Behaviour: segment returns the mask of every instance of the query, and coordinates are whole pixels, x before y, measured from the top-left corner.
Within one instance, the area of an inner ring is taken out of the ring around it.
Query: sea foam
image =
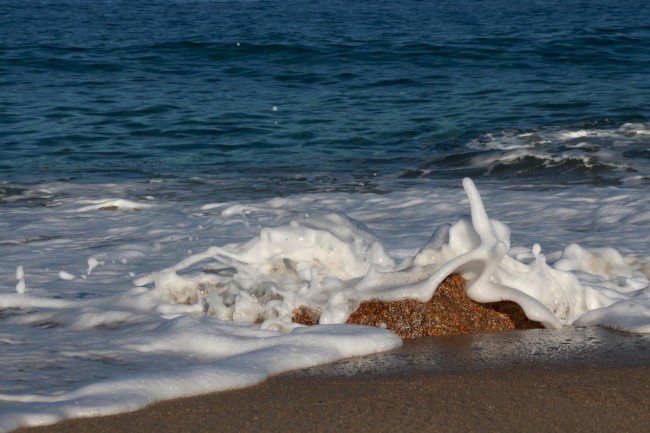
[[[468,282],[467,295],[479,302],[511,300],[520,304],[529,317],[551,327],[599,325],[631,332],[650,333],[649,259],[638,254],[645,247],[639,240],[646,224],[637,218],[650,208],[647,197],[625,189],[588,190],[591,197],[571,191],[545,193],[550,202],[528,192],[487,189],[490,204],[509,225],[489,217],[474,182],[463,181],[470,215],[460,215],[458,190],[414,191],[387,195],[311,194],[246,203],[179,204],[152,198],[154,205],[137,207],[141,211],[107,212],[100,208],[119,199],[101,200],[65,195],[43,208],[15,208],[6,213],[16,227],[0,245],[13,251],[3,266],[7,287],[0,295],[2,331],[0,432],[27,425],[52,423],[68,417],[104,415],[137,409],[158,400],[248,386],[280,372],[396,348],[402,340],[386,330],[341,324],[360,302],[367,299],[431,298],[439,282],[451,273],[462,273]],[[291,322],[292,310],[303,305],[321,310],[321,324],[308,328]],[[554,248],[545,255],[538,243],[540,230],[546,230],[543,240]],[[85,190],[91,194],[106,194],[110,186]],[[614,240],[628,252],[601,245]],[[587,245],[570,242],[579,232]],[[95,207],[74,212],[91,202]],[[532,238],[531,247],[519,246]],[[591,231],[574,230],[586,225]],[[137,190],[129,196],[145,196]]]
[[[259,235],[248,242],[212,248],[186,259],[178,265],[151,275],[156,287],[178,301],[205,299],[208,313],[225,320],[263,322],[263,326],[289,324],[296,308],[306,306],[321,311],[321,323],[343,323],[361,301],[373,299],[390,300],[409,298],[427,301],[445,277],[454,273],[462,274],[468,282],[467,295],[477,302],[514,301],[522,307],[529,318],[552,328],[584,323],[582,316],[593,310],[603,310],[600,314],[608,320],[601,322],[592,318],[590,322],[632,332],[650,332],[650,324],[616,320],[619,302],[634,303],[636,316],[650,316],[647,276],[627,264],[616,250],[610,248],[591,251],[574,244],[568,246],[556,264],[549,264],[538,243],[531,248],[532,260],[526,263],[507,255],[510,248],[510,229],[504,224],[488,217],[477,189],[469,178],[463,184],[469,200],[471,216],[461,216],[456,223],[439,227],[429,241],[412,257],[407,257],[397,265],[377,238],[362,225],[346,217],[335,214],[289,215],[290,223],[262,229]],[[210,273],[189,278],[178,276],[177,272],[206,259],[219,264]],[[140,284],[150,283],[145,278]]]

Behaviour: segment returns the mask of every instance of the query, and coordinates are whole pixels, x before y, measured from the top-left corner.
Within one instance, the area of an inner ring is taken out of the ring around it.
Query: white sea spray
[[[16,285],[16,292],[20,294],[21,294],[25,293],[26,289],[26,285],[24,275],[24,269],[23,265],[19,265],[16,269],[16,278],[18,281]]]
[[[361,301],[373,299],[390,300],[409,298],[427,301],[445,277],[457,272],[468,280],[467,295],[479,302],[514,301],[522,307],[529,318],[554,328],[571,325],[592,310],[607,308],[621,301],[635,302],[643,311],[649,312],[648,279],[628,265],[617,251],[611,248],[590,251],[574,244],[567,246],[556,265],[548,263],[537,243],[530,249],[532,260],[526,263],[507,255],[510,248],[510,230],[506,225],[488,217],[479,194],[472,181],[466,178],[464,182],[472,216],[461,216],[454,225],[441,225],[415,256],[406,258],[398,265],[387,255],[385,247],[362,225],[340,215],[311,213],[307,217],[289,212],[290,223],[262,229],[259,235],[248,242],[212,248],[154,276],[156,287],[178,301],[196,301],[202,296],[206,301],[208,313],[227,320],[264,321],[264,326],[289,326],[295,309],[303,305],[321,311],[321,323],[343,323]],[[207,258],[217,264],[212,274],[189,278],[178,277],[177,272]],[[604,325],[632,332],[647,332],[649,324],[630,326],[627,320],[616,321],[611,310]],[[232,215],[232,209],[223,212]]]

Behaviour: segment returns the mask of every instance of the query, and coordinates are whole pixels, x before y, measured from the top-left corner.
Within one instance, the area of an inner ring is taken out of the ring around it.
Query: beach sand
[[[391,352],[345,360],[329,365],[282,374],[254,387],[158,403],[139,411],[114,416],[67,420],[56,425],[16,430],[21,433],[52,432],[98,433],[129,432],[377,432],[524,432],[648,432],[649,427],[647,415],[650,404],[650,336],[621,333],[600,328],[569,328],[558,330],[520,330],[489,334],[430,337],[406,341],[402,348]]]

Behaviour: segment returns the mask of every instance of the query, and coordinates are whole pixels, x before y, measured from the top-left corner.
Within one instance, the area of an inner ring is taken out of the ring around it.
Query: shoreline
[[[71,419],[53,425],[17,429],[16,433],[119,432],[219,432],[268,431],[299,432],[353,431],[358,432],[403,431],[471,432],[524,431],[564,432],[569,431],[642,432],[646,430],[647,405],[650,400],[650,336],[623,333],[595,327],[552,330],[533,330],[441,337],[429,337],[406,341],[402,348],[389,352],[344,360],[332,364],[281,374],[253,387],[160,402],[138,411],[104,417]]]

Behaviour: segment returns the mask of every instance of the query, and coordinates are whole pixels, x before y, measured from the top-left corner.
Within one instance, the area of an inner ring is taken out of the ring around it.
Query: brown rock
[[[318,324],[320,316],[320,312],[311,308],[304,306],[302,306],[297,309],[293,311],[293,315],[292,320],[294,323],[298,323],[310,326]]]
[[[464,291],[465,281],[461,275],[451,275],[442,282],[430,300],[426,302],[409,299],[397,301],[384,301],[376,300],[364,301],[351,315],[346,323],[386,328],[396,333],[405,339],[426,336],[494,332],[516,329],[542,328],[541,324],[528,320],[520,306],[512,302],[502,302],[487,304],[480,304],[469,299]],[[310,325],[318,322],[319,312],[307,307],[301,307],[294,312],[293,322]]]
[[[529,320],[523,310],[517,303],[510,301],[502,301],[499,302],[480,304],[488,308],[507,315],[515,326],[515,329],[539,329],[545,327],[539,322]]]

